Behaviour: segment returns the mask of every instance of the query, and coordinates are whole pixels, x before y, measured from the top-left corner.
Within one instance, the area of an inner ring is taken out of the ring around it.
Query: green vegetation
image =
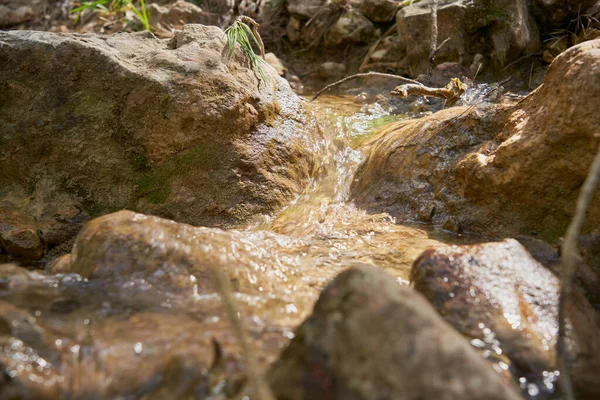
[[[71,13],[78,13],[75,23],[79,21],[82,12],[89,10],[97,12],[118,12],[127,9],[132,10],[143,25],[146,30],[151,31],[147,9],[145,4],[145,0],[139,0],[139,8],[134,5],[132,0],[97,0],[93,1],[86,1],[82,2],[71,10]]]
[[[253,68],[260,76],[263,81],[267,81],[260,63],[263,62],[254,51],[250,40],[250,36],[254,42],[261,50],[261,56],[264,56],[264,47],[257,30],[258,24],[248,17],[239,17],[225,32],[227,36],[227,43],[229,51],[229,63],[235,51],[236,44],[239,45],[243,53],[250,61]],[[253,24],[253,28],[248,27],[248,22]]]

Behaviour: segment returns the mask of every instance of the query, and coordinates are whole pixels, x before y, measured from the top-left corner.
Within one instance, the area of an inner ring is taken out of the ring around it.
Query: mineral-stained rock
[[[492,105],[469,108],[459,107],[443,110],[429,117],[390,125],[363,145],[369,156],[359,169],[352,187],[352,195],[358,204],[376,212],[386,211],[403,220],[425,220],[441,227],[451,218],[455,229],[490,234],[532,234],[553,242],[563,235],[574,212],[576,199],[600,142],[600,117],[595,107],[600,100],[600,40],[593,40],[571,48],[557,57],[548,70],[543,85],[515,106]],[[600,193],[597,193],[588,210],[585,230],[595,229],[600,223]]]
[[[438,42],[449,39],[436,55],[437,62],[459,62],[466,66],[470,64],[475,54],[480,53],[500,64],[504,64],[521,56],[537,50],[541,45],[536,25],[529,14],[528,3],[523,0],[496,0],[475,2],[464,0],[441,0],[438,12]],[[405,42],[402,48],[407,50],[405,62],[410,68],[412,75],[416,76],[426,71],[431,39],[431,10],[432,0],[424,0],[399,9],[396,18],[399,38]]]
[[[255,214],[272,212],[303,189],[311,174],[315,154],[311,147],[317,127],[312,117],[306,113],[300,100],[270,66],[262,65],[267,81],[259,81],[257,72],[251,70],[245,57],[237,52],[230,64],[222,53],[226,46],[225,36],[219,28],[187,24],[171,41],[155,39],[150,33],[120,34],[105,37],[86,35],[20,31],[0,32],[0,187],[0,199],[8,197],[40,222],[43,236],[48,233],[45,227],[53,222],[78,223],[92,217],[123,208],[139,210],[194,224],[219,225],[239,224]],[[55,241],[61,242],[57,229],[49,228]]]
[[[277,398],[290,400],[313,399],[381,399],[516,399],[520,398],[511,385],[503,382],[502,377],[481,359],[461,336],[443,322],[430,305],[417,293],[401,285],[382,271],[372,267],[360,266],[347,270],[334,279],[321,294],[312,314],[296,331],[296,336],[271,368],[268,378]]]
[[[451,246],[427,251],[418,258],[413,267],[411,280],[416,290],[424,294],[444,318],[465,336],[473,339],[472,343],[501,361],[505,368],[509,367],[516,379],[524,378],[528,381],[522,385],[526,393],[553,392],[556,379],[549,379],[548,373],[557,369],[555,349],[558,329],[557,318],[560,282],[557,277],[538,262],[514,238],[501,242],[467,246]],[[597,377],[600,372],[600,343],[596,338],[600,325],[600,317],[579,291],[575,291],[569,303],[567,314],[570,321],[569,342],[569,361],[573,381],[580,398],[597,398],[600,394]]]

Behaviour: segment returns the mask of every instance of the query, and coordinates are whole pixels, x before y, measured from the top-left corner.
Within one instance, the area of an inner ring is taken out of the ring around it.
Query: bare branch
[[[260,50],[260,54],[263,60],[265,60],[265,49],[264,44],[260,35],[258,31],[258,29],[260,26],[255,20],[247,16],[239,16],[238,19],[242,22],[243,22],[252,27],[252,31],[259,44]]]
[[[438,35],[438,27],[437,14],[438,4],[439,0],[433,0],[431,11],[431,39],[430,48],[429,61],[427,73],[426,78],[426,84],[429,85],[433,68],[434,61],[436,53],[438,49],[437,43]]]
[[[420,82],[407,78],[396,75],[384,73],[372,72],[362,73],[352,75],[333,83],[326,86],[322,89],[317,92],[310,101],[313,101],[317,98],[324,92],[332,88],[350,80],[360,78],[377,77],[381,77],[389,79],[394,79],[402,81],[408,83],[416,85],[422,85]]]
[[[600,145],[598,151],[577,200],[577,204],[575,214],[568,228],[562,245],[561,280],[561,290],[559,302],[558,322],[559,326],[559,334],[557,342],[557,355],[561,381],[566,400],[574,400],[575,398],[569,373],[566,360],[565,336],[566,316],[566,305],[572,291],[572,283],[578,261],[581,259],[577,247],[577,239],[584,221],[585,216],[588,205],[592,198],[596,187],[600,178]]]

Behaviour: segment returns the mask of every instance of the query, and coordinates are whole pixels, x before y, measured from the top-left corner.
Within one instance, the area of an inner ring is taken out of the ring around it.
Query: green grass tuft
[[[149,17],[145,3],[145,0],[139,0],[139,8],[134,5],[132,0],[96,0],[94,1],[83,1],[77,6],[71,9],[71,13],[77,13],[78,15],[75,21],[76,24],[81,17],[81,13],[87,10],[95,12],[116,12],[126,8],[131,9],[147,31],[151,31]]]
[[[239,45],[242,51],[250,61],[253,68],[260,76],[263,81],[267,81],[261,65],[262,60],[254,51],[250,38],[251,37],[255,44],[259,47],[261,46],[259,40],[253,33],[250,27],[240,20],[236,20],[225,32],[227,36],[227,43],[229,50],[229,58],[228,62],[230,62],[235,51],[236,45]]]

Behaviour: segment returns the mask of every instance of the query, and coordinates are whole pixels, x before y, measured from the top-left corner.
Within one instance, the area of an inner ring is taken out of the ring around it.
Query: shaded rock
[[[370,42],[373,38],[375,31],[373,24],[364,16],[358,10],[350,9],[343,13],[340,17],[327,32],[325,36],[324,47],[341,47],[353,44],[365,44]]]
[[[58,257],[53,260],[46,266],[45,271],[50,274],[66,273],[71,272],[71,268],[72,256],[71,254],[65,254],[62,256]]]
[[[326,80],[336,80],[342,78],[346,74],[347,70],[346,66],[342,63],[330,62],[326,62],[321,64],[318,69],[318,73],[320,78]]]
[[[577,18],[578,14],[584,13],[589,8],[593,6],[597,0],[535,0],[531,2],[532,12],[539,24],[541,32],[549,33],[557,29],[570,29],[570,22]]]
[[[447,85],[452,78],[458,78],[464,82],[466,77],[467,78],[472,76],[470,69],[466,67],[459,63],[450,63],[448,62],[437,65],[432,71],[431,78],[431,84],[434,86],[443,87]]]
[[[563,235],[574,212],[576,199],[600,142],[600,120],[594,106],[600,99],[600,74],[591,71],[600,71],[600,40],[594,40],[571,48],[559,56],[548,69],[544,84],[517,105],[484,105],[472,108],[458,107],[444,110],[419,120],[402,122],[390,125],[363,145],[369,156],[358,170],[351,191],[356,203],[373,211],[385,211],[403,220],[418,220],[426,207],[430,223],[441,227],[449,218],[455,218],[459,230],[483,233],[489,235],[518,234],[535,235],[552,243]],[[600,193],[597,193],[588,210],[585,230],[589,231],[600,224]]]
[[[537,28],[529,15],[527,2],[523,0],[496,0],[481,2],[473,2],[466,0],[441,0],[438,12],[438,42],[450,39],[437,53],[435,62],[459,62],[466,66],[470,65],[475,54],[480,53],[503,65],[523,55],[536,51],[541,45]],[[398,35],[403,41],[402,49],[406,49],[406,62],[413,76],[425,73],[427,68],[431,36],[431,0],[424,0],[402,8],[397,12]]]
[[[198,6],[190,2],[183,0],[178,0],[171,4],[161,5],[153,3],[147,5],[147,9],[150,15],[150,19],[153,26],[160,24],[165,28],[174,29],[180,29],[186,24],[219,25],[219,15],[217,14],[204,11]]]
[[[43,245],[38,234],[38,230],[34,220],[29,216],[18,211],[0,208],[0,251],[5,251],[9,256],[31,260],[39,260],[43,252]]]
[[[269,371],[268,378],[276,397],[284,399],[424,399],[520,399],[519,395],[472,350],[464,339],[443,322],[427,302],[417,293],[399,285],[393,278],[376,268],[361,266],[349,269],[337,276],[321,294],[312,314],[297,330],[295,337]]]
[[[560,284],[558,278],[538,262],[513,238],[502,242],[467,246],[452,246],[426,251],[415,262],[411,275],[411,280],[416,290],[424,294],[443,317],[460,332],[472,339],[475,346],[487,350],[483,354],[502,360],[499,365],[510,369],[516,380],[523,377],[528,382],[521,382],[525,393],[554,392],[556,376],[549,380],[548,372],[557,369],[555,348],[558,329],[557,318]],[[574,384],[581,398],[596,398],[600,393],[600,388],[594,377],[600,373],[600,343],[594,337],[600,326],[600,318],[580,292],[576,291],[568,307],[568,317],[570,321],[569,343],[570,361]]]
[[[18,0],[0,0],[0,27],[8,27],[20,24],[26,22],[39,15],[42,9],[42,0],[32,0],[25,2]]]
[[[12,195],[14,205],[29,202],[24,209],[39,220],[60,221],[55,215],[57,203],[62,209],[79,210],[78,221],[123,208],[131,208],[195,224],[224,226],[241,223],[253,215],[273,211],[291,199],[304,188],[312,171],[315,154],[310,148],[317,125],[287,83],[269,66],[263,67],[268,80],[260,84],[243,55],[237,53],[229,67],[221,53],[226,46],[224,34],[219,28],[187,24],[171,41],[159,40],[148,33],[130,34],[124,33],[106,37],[73,34],[63,35],[40,32],[0,32],[0,166],[0,198]],[[59,219],[70,223],[72,216]]]
[[[400,6],[400,1],[394,0],[362,0],[360,3],[360,11],[368,18],[373,22],[382,23],[387,22],[391,20],[395,17],[396,12]]]
[[[289,0],[287,3],[287,9],[290,14],[296,14],[306,18],[310,18],[315,15],[321,6],[326,3],[326,0]]]
[[[299,42],[301,38],[301,22],[297,17],[292,16],[289,20],[286,29],[286,34],[291,43],[295,44]]]

